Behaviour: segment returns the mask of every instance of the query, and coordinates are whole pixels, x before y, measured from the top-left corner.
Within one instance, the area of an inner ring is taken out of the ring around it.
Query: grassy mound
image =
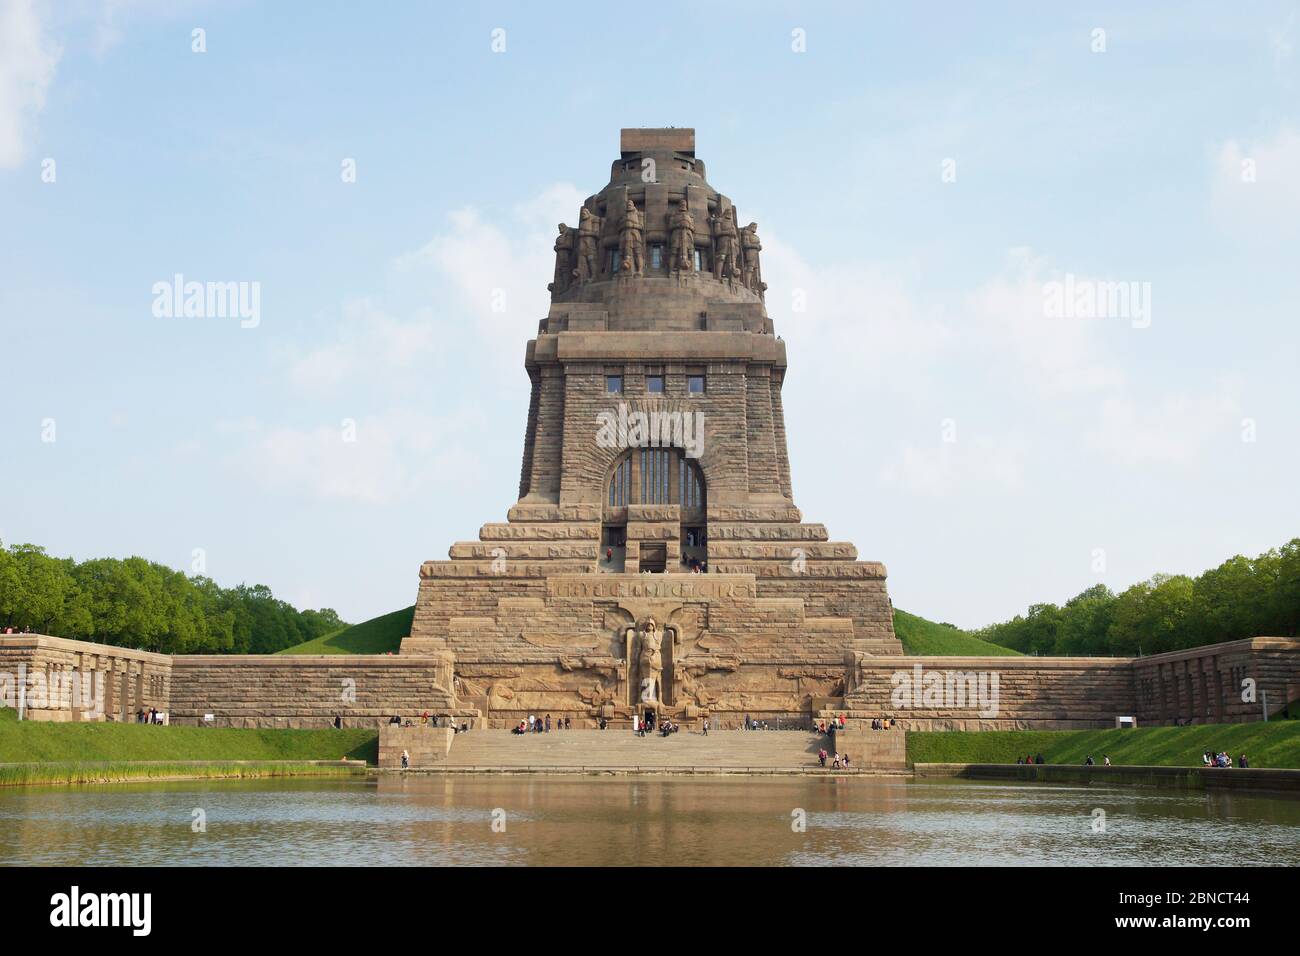
[[[410,633],[414,610],[414,606],[396,611],[277,652],[283,654],[379,654],[398,651],[401,639]],[[896,633],[908,654],[928,656],[1018,656],[1018,652],[983,641],[951,626],[933,622],[901,610],[894,610],[894,621]]]
[[[1145,728],[1125,730],[1069,731],[915,732],[907,733],[907,754],[910,763],[1015,763],[1017,757],[1041,753],[1048,764],[1082,764],[1089,754],[1099,765],[1107,755],[1115,765],[1200,766],[1203,751],[1227,751],[1235,759],[1245,751],[1253,768],[1300,768],[1300,721],[1274,721],[1257,723]]]
[[[978,639],[950,625],[936,623],[895,608],[894,615],[895,634],[904,645],[905,652],[910,655],[927,656],[1020,656],[1019,652]]]
[[[414,613],[414,605],[404,609],[386,614],[277,652],[281,654],[314,655],[345,654],[380,654],[398,651],[402,638],[409,635]]]
[[[374,764],[377,760],[377,731],[365,729],[238,729],[107,723],[62,723],[18,721],[14,709],[0,709],[0,763],[54,762],[226,760],[320,760],[363,759]]]

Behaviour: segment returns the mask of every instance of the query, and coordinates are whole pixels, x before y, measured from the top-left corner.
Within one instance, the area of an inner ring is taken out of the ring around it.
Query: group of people
[[[871,729],[884,731],[893,729],[896,725],[895,719],[891,717],[880,717],[872,720],[871,725]]]
[[[1027,755],[1023,757],[1018,757],[1016,761],[1018,765],[1040,765],[1045,763],[1044,759],[1040,753],[1033,756]]]
[[[156,708],[152,707],[147,710],[142,708],[137,710],[135,722],[145,724],[164,724],[164,717]]]
[[[550,732],[553,728],[557,730],[572,730],[571,717],[556,718],[553,722],[551,714],[547,714],[543,717],[529,715],[526,720],[521,720],[517,727],[512,728],[512,733],[519,735],[530,733]]]
[[[815,731],[820,734],[831,734],[846,731],[846,720],[844,715],[841,714],[837,716],[833,716],[829,722],[823,719],[815,723]]]
[[[427,726],[435,728],[440,726],[438,716],[426,711],[421,715],[419,726]],[[467,733],[470,728],[468,722],[463,722],[458,726],[452,717],[448,716],[444,719],[447,721],[446,726],[453,730],[454,734]],[[388,722],[390,726],[410,728],[417,726],[411,719],[404,719],[397,715],[393,715]],[[336,715],[333,722],[334,729],[342,729],[342,718]]]
[[[835,769],[848,769],[850,766],[850,759],[847,752],[843,754],[837,751],[832,756],[823,748],[818,751],[818,758],[820,766],[825,768],[829,757],[831,760],[831,767]]]
[[[682,563],[687,566],[690,573],[708,573],[708,568],[707,561],[684,555],[682,557]]]
[[[1226,751],[1216,753],[1206,750],[1202,757],[1204,767],[1227,768],[1233,768],[1233,758]],[[1249,762],[1247,756],[1243,751],[1239,757],[1236,766],[1245,769],[1249,768]]]
[[[666,737],[680,730],[680,726],[667,718],[657,720],[653,711],[649,711],[643,716],[638,715],[633,717],[633,729],[637,736],[644,737],[649,733],[653,733],[657,728],[661,736]]]

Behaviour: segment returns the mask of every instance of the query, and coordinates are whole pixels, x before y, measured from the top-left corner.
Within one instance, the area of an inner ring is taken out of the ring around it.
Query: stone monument
[[[524,354],[531,387],[517,500],[504,521],[482,525],[478,540],[453,544],[448,559],[423,564],[412,633],[402,644],[401,655],[438,654],[451,665],[457,707],[478,709],[489,726],[509,727],[533,713],[571,718],[575,727],[630,720],[650,709],[678,721],[708,715],[716,726],[734,726],[747,714],[760,719],[803,719],[856,690],[866,660],[899,655],[883,564],[859,560],[853,544],[831,540],[824,525],[805,522],[793,499],[782,398],[787,373],[786,348],[765,308],[756,223],[740,229],[737,206],[709,184],[690,129],[626,129],[607,185],[583,202],[576,229],[559,225],[549,309]],[[829,447],[816,467],[833,466],[836,450]]]

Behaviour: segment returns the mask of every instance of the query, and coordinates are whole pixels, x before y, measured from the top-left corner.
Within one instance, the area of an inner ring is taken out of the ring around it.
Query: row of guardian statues
[[[733,206],[708,217],[713,279],[725,281],[733,288],[740,286],[762,296],[767,284],[762,282],[759,255],[762,247],[758,235],[756,222],[738,230]],[[600,264],[600,240],[605,220],[584,206],[577,230],[563,223],[559,224],[554,249],[556,256],[554,280],[547,288],[554,294],[562,293],[574,284],[583,285],[596,279]],[[668,218],[669,236],[667,267],[670,274],[677,277],[694,273],[697,241],[697,226],[686,199],[681,198]],[[625,277],[643,277],[645,264],[644,215],[629,198],[619,229],[618,273]]]

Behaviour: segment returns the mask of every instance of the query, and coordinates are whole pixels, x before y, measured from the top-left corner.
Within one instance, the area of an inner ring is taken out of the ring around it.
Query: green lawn
[[[311,655],[326,654],[380,654],[398,651],[402,638],[409,635],[414,614],[414,605],[404,609],[386,614],[277,652],[281,654]]]
[[[1090,753],[1099,765],[1106,754],[1114,764],[1171,766],[1200,766],[1202,752],[1226,750],[1235,759],[1245,751],[1252,767],[1300,768],[1300,721],[1275,721],[1254,723],[1085,731],[908,732],[907,755],[911,763],[1015,763],[1018,756],[1041,753],[1048,764],[1082,764]]]
[[[115,761],[111,762],[55,762],[0,765],[0,786],[125,783],[164,779],[260,778],[290,776],[349,776],[365,772],[358,765],[318,764],[302,761],[262,763],[245,763],[225,761],[195,762],[162,761],[158,762]]]
[[[907,654],[923,656],[1020,656],[1019,652],[975,638],[954,627],[934,622],[895,608],[894,615],[895,633],[903,644]]]
[[[57,761],[61,762],[191,760],[311,760],[364,759],[373,764],[377,761],[377,731],[364,729],[237,729],[106,723],[58,723],[18,720],[14,709],[0,709],[0,763]]]

